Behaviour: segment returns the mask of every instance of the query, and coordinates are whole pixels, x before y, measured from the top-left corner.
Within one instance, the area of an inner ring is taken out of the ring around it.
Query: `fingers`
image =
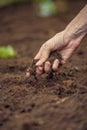
[[[39,51],[36,56],[35,55],[34,59],[40,59],[41,54],[40,53]]]
[[[40,52],[40,54],[37,54],[37,56],[35,57],[35,60],[37,57],[40,60],[36,63],[36,66],[40,66],[43,65],[45,61],[48,59],[50,52],[49,50],[44,50],[42,53]],[[39,57],[39,55],[41,56]],[[40,54],[41,54],[41,55]]]
[[[50,71],[51,67],[51,63],[48,61],[46,61],[44,67],[45,72],[48,73]]]
[[[57,71],[58,71],[59,64],[59,60],[57,59],[55,59],[53,63],[52,65],[49,61],[47,61],[45,62],[43,66],[37,66],[36,69],[36,74],[39,75],[43,74],[43,72],[49,73],[51,69],[56,72]],[[26,72],[26,77],[30,77],[30,73],[28,68]]]
[[[47,74],[52,68],[55,72],[56,71],[58,70],[59,63],[59,60],[57,59],[53,62],[55,63],[51,63],[48,61],[47,60],[49,57],[51,51],[55,50],[55,43],[54,45],[55,41],[54,39],[53,41],[54,37],[53,39],[49,40],[41,46],[40,50],[39,51],[35,57],[34,59],[38,60],[38,62],[36,64],[37,68],[36,66],[36,74],[40,75],[41,74],[42,74],[44,70]],[[26,73],[27,76],[30,76],[30,74],[28,70]]]
[[[51,69],[55,72],[58,71],[59,64],[59,60],[58,59],[54,59],[56,60],[52,63],[54,64],[52,64],[48,61],[45,62],[44,66],[39,66],[36,68],[36,72],[39,76],[40,75],[44,72],[49,73]]]
[[[40,66],[36,68],[36,72],[39,76],[40,75],[43,73],[43,68],[44,67]]]
[[[53,64],[52,68],[54,71],[58,71],[59,64],[59,60],[57,59],[56,58]]]
[[[34,59],[36,60],[37,58],[38,62],[36,64],[37,68],[36,66],[36,73],[40,75],[41,74],[43,73],[43,67],[42,67],[45,62],[48,58],[50,53],[50,47],[48,47],[49,45],[45,43],[45,45],[44,43],[35,57]],[[26,75],[28,78],[30,75],[30,74],[29,70],[27,70]]]

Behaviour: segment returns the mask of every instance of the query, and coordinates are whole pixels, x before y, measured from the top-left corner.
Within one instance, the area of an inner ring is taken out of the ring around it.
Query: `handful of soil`
[[[60,60],[59,68],[62,64],[61,63],[62,58],[60,54],[56,51],[52,52],[51,52],[49,57],[48,60],[52,65],[56,57],[57,59],[58,57],[59,62]],[[37,81],[36,68],[37,67],[36,64],[38,60],[33,60],[31,64],[29,69],[30,75],[31,76],[33,76]],[[47,73],[47,77],[48,79],[52,79],[54,71],[51,69],[50,72]],[[43,75],[45,72],[44,70]]]

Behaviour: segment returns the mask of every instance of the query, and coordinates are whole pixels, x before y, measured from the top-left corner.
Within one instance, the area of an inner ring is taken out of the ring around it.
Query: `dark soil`
[[[29,68],[26,70],[29,74],[30,72],[30,77],[29,78],[31,81],[32,75],[35,80],[36,78],[36,81],[39,80],[37,75],[36,72],[36,66],[37,68],[36,63],[39,61],[34,59],[33,59],[30,65],[29,64]],[[61,64],[62,58],[59,52],[58,51],[54,51],[50,53],[48,60],[52,65],[55,59],[56,56],[59,60],[59,67],[62,66],[62,62]],[[55,72],[51,69],[48,73],[47,71],[47,76],[43,78],[48,78],[48,80],[51,79],[52,81],[53,77],[53,76]],[[44,70],[43,71],[42,75],[46,73]],[[42,78],[42,76],[39,77]]]
[[[73,56],[66,64],[62,66],[56,74],[54,72],[52,79],[43,77],[38,77],[38,80],[34,79],[32,80],[25,78],[25,72],[27,68],[31,63],[33,58],[38,51],[41,45],[47,40],[53,36],[59,31],[61,31],[85,4],[87,2],[78,0],[77,1],[73,1],[69,3],[69,7],[68,11],[65,15],[61,15],[57,17],[41,18],[35,15],[35,11],[31,4],[27,4],[17,5],[0,9],[0,45],[8,45],[10,44],[18,51],[19,55],[17,58],[11,59],[0,59],[0,130],[87,130],[87,38],[84,39],[81,45]]]

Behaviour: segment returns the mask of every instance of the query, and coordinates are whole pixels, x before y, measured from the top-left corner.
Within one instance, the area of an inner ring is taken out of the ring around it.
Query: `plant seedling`
[[[0,47],[0,58],[13,58],[17,56],[17,53],[12,46],[8,45],[9,46],[4,46]]]

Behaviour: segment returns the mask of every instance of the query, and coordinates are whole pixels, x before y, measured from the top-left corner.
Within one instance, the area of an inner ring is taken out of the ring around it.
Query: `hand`
[[[61,55],[62,60],[61,63],[64,64],[71,56],[73,52],[74,52],[81,42],[81,41],[87,33],[87,5],[80,11],[80,12],[68,25],[65,29],[65,30],[57,34],[52,38],[43,44],[39,51],[35,57],[34,59],[38,59],[38,62],[36,64],[37,68],[36,66],[36,73],[38,74],[42,74],[44,69],[45,72],[49,72],[51,68],[52,69],[55,71],[57,71],[60,63],[59,64],[59,60],[56,56],[53,64],[51,64],[48,60],[49,56],[51,52],[57,50]],[[27,76],[30,76],[29,68],[26,73]]]
[[[43,69],[45,72],[49,72],[51,68],[51,66],[54,71],[58,71],[58,69],[60,62],[59,64],[59,60],[56,56],[54,61],[52,65],[48,60],[49,56],[51,52],[57,50],[61,55],[62,59],[61,63],[63,64],[66,63],[66,62],[71,56],[74,51],[75,51],[79,44],[81,40],[81,38],[77,38],[73,35],[68,34],[70,35],[68,35],[65,31],[63,31],[57,34],[49,40],[42,45],[39,51],[35,57],[34,59],[38,59],[38,62],[36,64],[37,68],[36,66],[36,73],[39,75],[43,73]],[[29,76],[30,76],[30,74],[27,70],[26,75]]]

